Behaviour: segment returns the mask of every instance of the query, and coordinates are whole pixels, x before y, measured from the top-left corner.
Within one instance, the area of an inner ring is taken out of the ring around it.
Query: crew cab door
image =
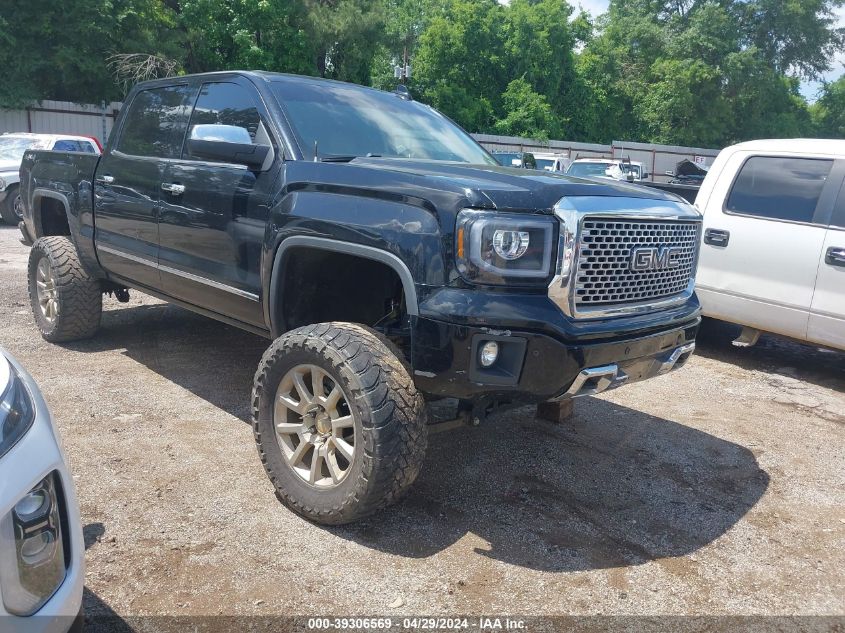
[[[842,178],[842,168],[833,159],[754,155],[749,152],[737,152],[729,158],[704,209],[703,237],[698,268],[697,289],[705,315],[800,339],[806,339],[820,252],[825,239],[827,221],[820,220],[833,206]]]
[[[822,247],[815,290],[809,320],[808,339],[816,343],[845,349],[845,187],[842,188]]]
[[[188,120],[194,90],[188,83],[142,90],[136,93],[128,107],[115,140],[100,159],[95,176],[95,244],[100,263],[110,273],[135,283],[155,289],[161,288],[158,267],[158,216],[159,192],[166,161],[179,156]]]
[[[264,326],[263,310],[259,299],[261,294],[260,266],[262,247],[268,216],[268,206],[273,183],[278,174],[280,161],[275,160],[276,151],[269,153],[262,168],[249,168],[244,165],[199,158],[191,155],[187,140],[179,160],[170,161],[160,180],[161,210],[159,221],[159,257],[163,289],[171,296],[248,323]],[[234,126],[246,130],[253,144],[276,146],[269,132],[269,119],[257,91],[247,79],[232,78],[203,84],[189,122],[186,140],[197,125]]]

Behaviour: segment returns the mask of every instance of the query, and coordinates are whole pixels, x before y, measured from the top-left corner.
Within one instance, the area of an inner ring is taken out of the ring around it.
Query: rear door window
[[[743,165],[729,193],[726,206],[728,212],[771,219],[808,223],[812,222],[819,199],[833,165],[833,160],[789,157],[758,157],[750,157]]]
[[[127,114],[116,149],[126,154],[162,158],[178,158],[181,153],[191,105],[191,98],[194,91],[189,85],[177,85],[144,90],[137,93]]]

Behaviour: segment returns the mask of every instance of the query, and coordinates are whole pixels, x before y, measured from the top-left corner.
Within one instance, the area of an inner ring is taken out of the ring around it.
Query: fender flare
[[[274,338],[283,333],[284,324],[281,318],[281,304],[274,305],[272,298],[279,297],[282,274],[283,262],[288,251],[295,248],[308,248],[324,250],[370,259],[386,265],[397,273],[403,288],[407,313],[412,316],[418,316],[419,312],[415,282],[408,267],[402,259],[392,253],[373,247],[325,238],[310,236],[292,236],[283,240],[277,248],[273,263],[268,298],[268,303],[271,331]]]
[[[59,201],[64,207],[69,226],[73,220],[71,216],[71,207],[69,199],[64,195],[58,192],[44,188],[35,188],[32,193],[32,220],[35,229],[41,229],[40,222],[41,224],[40,207],[38,210],[38,216],[36,222],[36,209],[35,205],[38,200],[42,198],[49,198]]]

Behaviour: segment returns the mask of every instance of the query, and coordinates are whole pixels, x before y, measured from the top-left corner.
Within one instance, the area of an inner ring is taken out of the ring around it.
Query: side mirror
[[[188,150],[191,157],[244,165],[252,169],[261,169],[271,149],[269,145],[254,144],[246,128],[231,125],[209,124],[193,125],[188,142]]]

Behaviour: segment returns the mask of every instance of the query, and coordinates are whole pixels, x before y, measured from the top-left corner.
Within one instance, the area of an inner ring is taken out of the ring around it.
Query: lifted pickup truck
[[[701,220],[696,210],[673,195],[622,183],[580,179],[501,166],[465,132],[431,108],[410,100],[406,91],[391,93],[320,79],[256,72],[225,72],[158,80],[137,85],[128,97],[102,157],[73,153],[29,151],[23,161],[24,239],[32,243],[28,282],[35,321],[45,339],[56,342],[91,337],[100,326],[102,294],[109,291],[122,299],[131,287],[272,339],[257,369],[252,396],[255,436],[262,461],[283,503],[310,520],[331,524],[351,521],[395,501],[412,484],[423,462],[429,421],[427,400],[456,398],[460,420],[477,425],[497,404],[559,400],[595,393],[677,369],[690,356],[701,317],[693,289]]]

